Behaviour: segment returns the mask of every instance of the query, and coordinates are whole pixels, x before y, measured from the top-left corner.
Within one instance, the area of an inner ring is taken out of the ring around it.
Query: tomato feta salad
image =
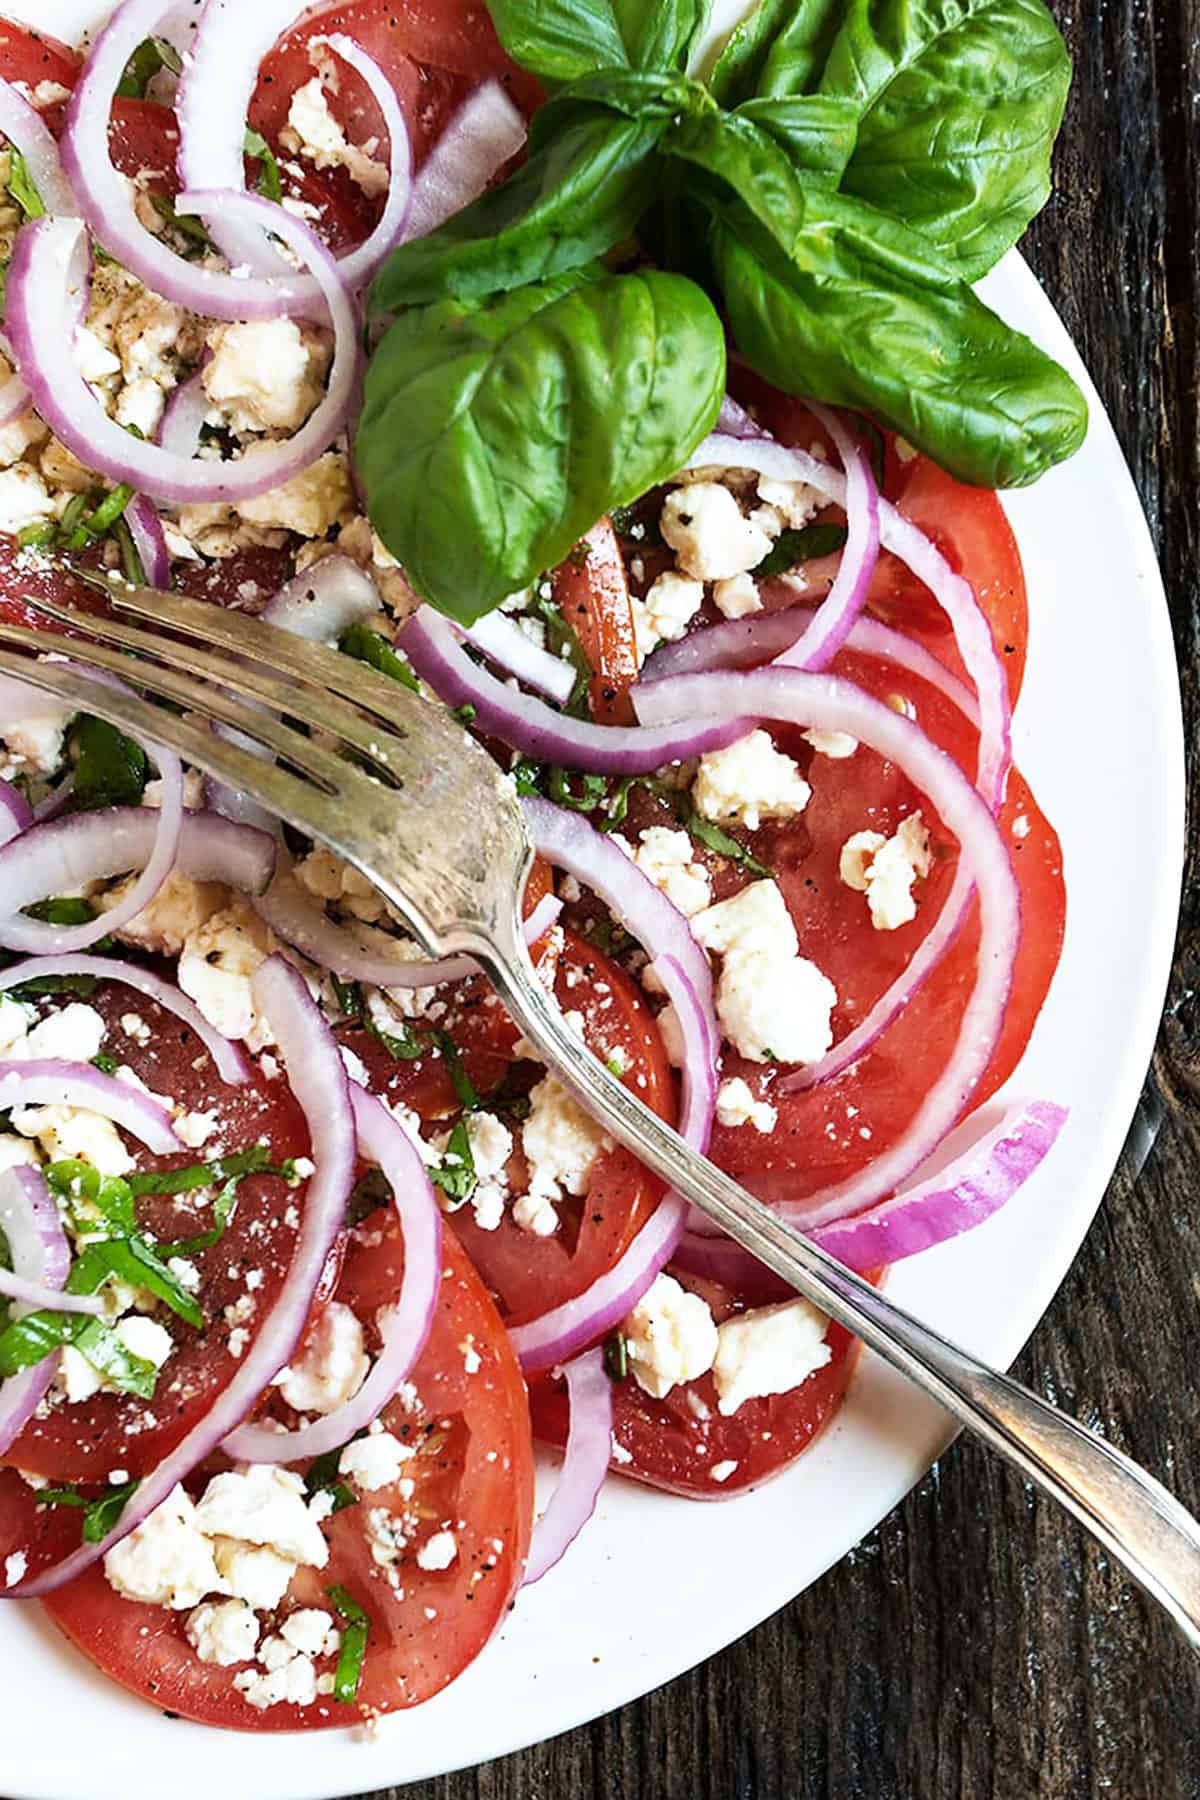
[[[57,620],[62,652],[126,581],[257,614],[450,707],[512,777],[538,853],[522,902],[531,961],[581,1045],[687,1139],[840,1259],[867,1274],[972,1227],[1009,1200],[1051,1147],[1066,1115],[1049,1097],[1009,1106],[947,1164],[938,1147],[1016,1068],[1055,973],[1066,905],[1058,839],[1010,757],[1029,628],[1021,560],[994,487],[1032,479],[1079,443],[1083,405],[1067,375],[985,310],[970,287],[1036,211],[1068,72],[1058,34],[1030,7],[1027,43],[988,42],[983,66],[1021,66],[1025,131],[972,162],[930,143],[926,183],[896,193],[882,182],[890,135],[927,102],[933,40],[897,49],[883,8],[835,5],[820,61],[800,5],[755,9],[695,75],[703,9],[577,3],[573,29],[521,0],[200,3],[181,34],[166,0],[129,0],[79,49],[0,19],[0,248],[5,274],[0,434],[0,634]],[[853,1340],[697,1216],[600,1128],[538,1059],[471,964],[423,961],[391,906],[360,872],[190,766],[23,681],[7,657],[0,697],[0,1598],[41,1603],[84,1657],[153,1706],[206,1724],[263,1731],[366,1723],[435,1695],[481,1652],[520,1590],[563,1558],[610,1473],[698,1499],[726,1499],[787,1467],[835,1414],[853,1370]],[[535,1518],[534,1441],[564,1450],[557,1488]]]

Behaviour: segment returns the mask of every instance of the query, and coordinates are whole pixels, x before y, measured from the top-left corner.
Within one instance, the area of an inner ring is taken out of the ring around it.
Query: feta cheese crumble
[[[712,1367],[718,1398],[718,1411],[724,1416],[733,1415],[746,1400],[792,1391],[831,1360],[831,1351],[823,1340],[829,1321],[803,1298],[738,1314],[725,1321],[717,1330],[717,1346]]]
[[[895,930],[916,917],[916,903],[912,891],[916,878],[928,876],[932,863],[928,833],[919,811],[907,817],[890,839],[873,830],[853,834],[842,847],[839,860],[839,876],[847,886],[866,895],[873,927],[879,930]]]
[[[352,1309],[336,1300],[328,1305],[305,1339],[300,1356],[281,1371],[274,1380],[287,1404],[299,1413],[329,1414],[337,1410],[355,1395],[365,1379],[370,1365],[365,1351],[363,1327]]]
[[[811,796],[811,788],[792,759],[776,749],[768,733],[759,727],[724,748],[701,756],[692,791],[693,800],[701,816],[717,823],[738,821],[753,831],[766,819],[788,819],[804,811]]]
[[[743,514],[734,493],[718,482],[698,481],[672,491],[665,500],[660,521],[662,536],[674,551],[683,572],[699,581],[727,580],[754,569],[771,550],[772,538]]]
[[[719,1123],[727,1127],[738,1127],[750,1122],[761,1134],[769,1134],[777,1123],[777,1110],[766,1100],[756,1100],[747,1082],[741,1076],[722,1081],[717,1094],[716,1115]]]
[[[727,1040],[748,1060],[812,1063],[825,1054],[832,1042],[831,1013],[838,997],[832,983],[810,962],[800,956],[795,928],[776,882],[764,879],[753,883],[736,895],[693,917],[692,932],[707,950],[724,958],[716,992],[718,1018]]]
[[[712,1367],[718,1344],[718,1332],[707,1303],[667,1274],[659,1274],[622,1325],[631,1372],[643,1391],[655,1398],[663,1398],[675,1385],[685,1383],[707,1372]]]

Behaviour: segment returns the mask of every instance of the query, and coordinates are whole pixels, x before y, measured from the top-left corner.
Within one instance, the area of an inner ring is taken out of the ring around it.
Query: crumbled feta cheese
[[[35,412],[30,410],[0,427],[0,467],[9,468],[20,460],[28,450],[44,443],[49,434],[48,429]],[[0,358],[0,373],[7,373],[8,365]]]
[[[5,1053],[10,1059],[63,1059],[90,1062],[99,1052],[106,1034],[105,1022],[95,1008],[73,1001],[57,1012],[47,1015],[22,1038],[13,1042]]]
[[[181,1486],[177,1485],[169,1496],[104,1557],[105,1574],[111,1586],[125,1598],[180,1610],[193,1608],[208,1595],[223,1592],[223,1584],[213,1556],[213,1548],[198,1524],[196,1508]]]
[[[729,489],[718,483],[701,481],[676,489],[667,495],[660,520],[663,537],[675,552],[683,572],[701,581],[726,580],[754,569],[770,551],[772,538],[744,516],[736,499]]]
[[[338,1410],[358,1391],[366,1377],[370,1364],[364,1348],[363,1328],[355,1313],[346,1304],[332,1301],[305,1338],[300,1355],[274,1378],[286,1403],[299,1413],[327,1414]]]
[[[66,728],[78,709],[72,702],[58,702],[48,694],[33,700],[34,712],[5,725],[2,735],[8,752],[9,774],[28,769],[40,775],[52,775],[64,761]]]
[[[249,1704],[259,1710],[264,1710],[275,1704],[310,1705],[316,1700],[318,1690],[315,1667],[310,1657],[293,1655],[280,1666],[261,1674],[252,1669],[246,1669],[234,1677],[233,1686],[243,1694]]]
[[[27,1571],[27,1555],[20,1550],[6,1556],[4,1571],[4,1586],[10,1588],[17,1586],[24,1578]]]
[[[174,1129],[181,1142],[190,1148],[200,1148],[207,1143],[218,1127],[219,1120],[216,1112],[185,1112],[177,1115],[174,1121]]]
[[[402,1559],[407,1543],[407,1533],[403,1518],[381,1507],[369,1509],[366,1516],[368,1542],[370,1546],[373,1561],[381,1568],[392,1569]]]
[[[750,1122],[763,1135],[773,1131],[777,1121],[777,1110],[766,1100],[756,1100],[747,1082],[742,1077],[733,1077],[722,1082],[717,1095],[716,1114],[718,1121],[725,1127],[738,1127]]]
[[[135,1315],[119,1320],[115,1328],[115,1333],[130,1354],[150,1363],[158,1370],[164,1365],[174,1350],[174,1341],[169,1331],[151,1318]]]
[[[717,1330],[707,1303],[699,1296],[691,1293],[671,1276],[660,1273],[622,1325],[631,1372],[644,1391],[655,1398],[663,1398],[675,1385],[685,1383],[707,1372],[712,1366],[717,1347]]]
[[[911,890],[916,879],[927,876],[932,865],[928,831],[919,811],[908,816],[889,840],[873,830],[856,833],[842,846],[838,869],[844,884],[866,894],[873,927],[879,930],[892,930],[910,922],[916,916],[916,903]]]
[[[457,1541],[452,1531],[443,1529],[430,1536],[417,1552],[416,1561],[419,1567],[427,1571],[441,1571],[450,1568],[458,1557]]]
[[[552,1237],[558,1228],[558,1215],[553,1199],[545,1193],[532,1191],[515,1199],[512,1208],[512,1217],[519,1228],[536,1237]]]
[[[692,840],[686,831],[660,827],[651,827],[641,832],[639,846],[634,856],[637,867],[658,887],[675,906],[689,918],[711,904],[711,879],[705,866],[696,860]]]
[[[547,1074],[530,1093],[530,1112],[522,1131],[522,1144],[529,1168],[528,1194],[514,1206],[513,1215],[519,1225],[537,1235],[550,1235],[554,1227],[548,1225],[547,1210],[565,1194],[580,1195],[587,1191],[592,1165],[599,1150],[607,1141],[602,1130],[553,1076]]]
[[[763,604],[756,582],[747,572],[715,583],[713,594],[715,604],[725,618],[733,620],[739,619],[762,609]]]
[[[789,1392],[830,1361],[832,1353],[823,1338],[829,1321],[803,1298],[734,1315],[719,1327],[713,1369],[720,1414],[730,1416],[748,1399]]]
[[[776,882],[760,879],[729,900],[708,909],[691,920],[693,932],[704,947],[724,958],[717,986],[717,1011],[724,1035],[747,1060],[812,1063],[825,1054],[832,1042],[831,1014],[838,997],[832,984],[812,963],[799,956],[796,931]]]
[[[692,791],[693,800],[701,816],[715,822],[741,822],[753,831],[765,819],[788,819],[805,810],[812,793],[793,759],[777,750],[766,730],[756,728],[727,747],[702,755]]]
[[[121,374],[122,370],[121,360],[110,351],[91,330],[82,324],[76,328],[74,347],[76,367],[86,382],[101,383]]]
[[[718,1483],[724,1483],[735,1473],[739,1463],[732,1459],[724,1459],[710,1466],[709,1473],[710,1479]]]
[[[289,107],[286,145],[319,169],[343,166],[359,187],[370,196],[386,192],[390,178],[388,166],[372,158],[364,149],[350,143],[341,126],[330,110],[324,86],[318,75],[295,91]]]
[[[23,1136],[36,1139],[50,1161],[81,1159],[90,1162],[102,1175],[124,1177],[136,1166],[112,1121],[97,1113],[56,1105],[37,1108],[16,1108],[11,1115],[14,1129]]]
[[[692,919],[692,931],[703,947],[712,953],[727,957],[755,954],[783,957],[796,954],[799,946],[795,928],[781,890],[773,879],[763,879],[751,883],[730,898],[707,909]]]
[[[208,336],[213,354],[202,375],[205,390],[233,433],[298,430],[318,402],[328,359],[312,334],[306,332],[290,317],[217,326]]]
[[[323,1567],[329,1557],[325,1539],[306,1508],[303,1479],[274,1465],[261,1464],[213,1476],[196,1509],[196,1525],[209,1536],[234,1538],[242,1542],[268,1548],[298,1564]]]
[[[644,659],[660,641],[676,641],[684,636],[688,624],[704,602],[704,583],[668,570],[656,579],[642,601],[631,600],[639,659]]]
[[[340,1637],[331,1614],[318,1608],[304,1608],[290,1614],[280,1628],[280,1636],[293,1651],[313,1657],[334,1653]]]
[[[351,1479],[362,1491],[372,1491],[392,1485],[399,1479],[401,1468],[414,1455],[413,1451],[388,1431],[370,1433],[346,1446],[341,1454],[338,1465],[339,1473]]]
[[[250,1661],[254,1657],[259,1635],[259,1625],[254,1611],[242,1601],[235,1599],[221,1602],[201,1604],[189,1615],[186,1625],[186,1634],[201,1662],[226,1667]]]
[[[224,908],[228,900],[228,890],[215,883],[198,883],[176,870],[171,872],[149,905],[116,934],[122,941],[171,958],[179,957],[187,940]],[[109,910],[124,898],[137,877],[131,876],[95,899],[93,903],[100,912]]]
[[[851,735],[840,731],[826,731],[818,729],[810,729],[803,733],[804,738],[817,752],[831,759],[839,760],[846,759],[855,754],[859,746],[858,740]]]
[[[40,1167],[42,1159],[34,1148],[23,1138],[10,1133],[0,1134],[0,1171],[23,1166]]]
[[[117,400],[113,415],[117,423],[128,429],[134,426],[148,441],[156,438],[166,407],[166,393],[160,384],[146,375],[124,385]]]
[[[0,472],[0,532],[14,535],[25,529],[47,522],[55,516],[55,505],[42,479],[28,464],[19,463]]]
[[[61,1349],[58,1367],[55,1373],[52,1391],[61,1395],[66,1404],[75,1404],[88,1400],[101,1390],[103,1383],[99,1372],[74,1346],[66,1345]]]
[[[254,1051],[275,1040],[254,1004],[251,979],[275,947],[273,935],[246,901],[239,900],[225,910],[215,913],[186,937],[181,950],[177,972],[178,983],[216,1029],[229,1038],[246,1041]]]
[[[328,451],[287,482],[254,499],[242,501],[237,509],[240,516],[246,522],[295,532],[306,538],[323,537],[330,529],[347,521],[356,510],[353,489],[346,458],[338,451]],[[260,448],[269,453],[273,445],[252,445],[245,451],[248,459]]]
[[[511,1132],[499,1118],[487,1111],[477,1111],[466,1115],[466,1127],[476,1174],[480,1180],[494,1179],[502,1174],[512,1153],[513,1141]]]
[[[248,1545],[234,1538],[216,1537],[213,1541],[213,1553],[222,1584],[222,1589],[256,1609],[270,1611],[278,1606],[289,1587],[296,1571],[297,1564],[268,1547]]]
[[[483,1230],[496,1230],[502,1222],[508,1194],[507,1185],[495,1180],[477,1182],[471,1196],[471,1204],[476,1223]]]
[[[760,500],[779,514],[784,525],[793,529],[804,527],[825,502],[817,490],[806,483],[775,480],[761,475],[757,481],[757,489]]]

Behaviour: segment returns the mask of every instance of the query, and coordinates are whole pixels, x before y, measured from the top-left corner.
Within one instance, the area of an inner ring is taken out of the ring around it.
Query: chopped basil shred
[[[348,627],[339,640],[339,649],[352,658],[363,662],[400,683],[414,693],[419,692],[419,682],[411,667],[384,637],[358,622]]]
[[[328,1587],[326,1593],[340,1616],[345,1622],[334,1678],[333,1698],[342,1703],[351,1703],[357,1698],[371,1623],[369,1615],[341,1585]]]
[[[358,1503],[358,1496],[339,1476],[339,1464],[344,1444],[315,1458],[305,1475],[305,1489],[307,1498],[311,1499],[321,1492],[329,1493],[332,1500],[332,1512],[336,1513]],[[348,1441],[353,1442],[366,1434],[360,1432]]]
[[[258,194],[279,205],[283,198],[282,182],[277,158],[264,137],[252,127],[247,126],[244,136],[244,155],[258,161],[259,167],[256,183]]]
[[[754,578],[763,579],[784,573],[807,560],[813,560],[830,555],[843,548],[847,538],[846,526],[834,523],[817,523],[798,529],[785,529],[777,539],[771,550],[753,572]]]
[[[628,1372],[628,1350],[626,1337],[617,1329],[604,1340],[603,1349],[603,1360],[605,1372],[613,1383],[626,1379]]]
[[[469,1199],[477,1184],[477,1174],[468,1130],[464,1120],[460,1119],[454,1126],[439,1164],[429,1169],[430,1180],[441,1189],[456,1206],[461,1206]]]
[[[149,763],[145,750],[136,742],[105,721],[88,715],[80,715],[72,728],[70,743],[74,762],[73,803],[80,811],[122,805],[141,805],[149,775]]]
[[[182,74],[183,62],[173,45],[165,38],[153,36],[144,40],[130,56],[116,91],[118,98],[144,99],[153,80],[163,69],[176,76]]]
[[[10,196],[28,220],[42,218],[45,213],[45,206],[30,174],[25,157],[17,148],[11,147],[9,151],[10,163],[10,173],[7,186]]]
[[[82,1541],[86,1543],[100,1543],[115,1526],[129,1501],[140,1486],[140,1481],[132,1481],[109,1489],[97,1498],[89,1499],[74,1486],[40,1489],[37,1496],[37,1504],[83,1509]]]

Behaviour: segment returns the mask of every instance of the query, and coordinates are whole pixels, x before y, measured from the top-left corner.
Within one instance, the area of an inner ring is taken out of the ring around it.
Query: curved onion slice
[[[202,430],[211,404],[203,380],[203,371],[212,354],[207,350],[198,370],[174,390],[167,402],[158,433],[158,443],[169,454],[189,461],[194,458],[200,446]]]
[[[227,1454],[242,1461],[278,1463],[305,1460],[339,1448],[374,1422],[407,1376],[425,1344],[432,1324],[441,1280],[441,1214],[427,1171],[406,1133],[377,1098],[351,1082],[350,1097],[361,1155],[379,1167],[391,1189],[403,1233],[404,1266],[401,1290],[382,1325],[383,1346],[360,1390],[345,1405],[299,1429],[281,1432],[247,1420],[221,1446]]]
[[[128,185],[110,158],[109,123],[113,99],[128,60],[142,41],[156,33],[174,0],[124,0],[93,43],[67,110],[62,141],[62,160],[82,215],[106,250],[155,292],[203,316],[229,321],[274,318],[286,313],[312,311],[315,292],[317,316],[323,316],[329,297],[317,271],[317,291],[310,278],[282,269],[272,280],[212,270],[182,257],[139,221]],[[242,212],[247,196],[226,191],[213,214],[215,220],[224,205],[251,229],[250,216]],[[294,248],[283,227],[290,216],[270,203],[261,203],[277,223],[268,226]],[[165,491],[145,482],[151,491],[169,498]],[[244,25],[247,8],[237,9]]]
[[[158,810],[146,807],[116,807],[85,812],[37,825],[0,848],[0,945],[32,954],[60,954],[76,949],[71,940],[79,928],[59,926],[22,916],[22,910],[40,900],[146,867],[159,834]],[[276,845],[266,833],[210,813],[183,814],[176,867],[195,881],[221,881],[252,894],[263,891],[274,869]],[[115,911],[101,916],[103,932],[110,930]]]
[[[974,1228],[1005,1205],[1032,1175],[1056,1141],[1068,1116],[1065,1108],[1046,1100],[1010,1107],[997,1126],[935,1176],[846,1219],[813,1229],[808,1236],[849,1268],[864,1272],[908,1258]],[[762,1273],[762,1266],[740,1246],[725,1237],[700,1236],[688,1232],[681,1243],[673,1260],[690,1271],[732,1285]],[[775,1210],[789,1219],[796,1208],[782,1201]]]
[[[406,242],[427,234],[481,195],[504,164],[522,148],[527,136],[525,120],[496,80],[488,80],[465,101],[434,145],[415,180],[401,239]]]
[[[245,193],[244,141],[246,121],[261,62],[273,45],[306,10],[305,0],[258,0],[248,9],[243,0],[208,0],[197,26],[174,102],[180,126],[179,175],[183,187]],[[394,88],[376,62],[349,36],[334,34],[309,41],[327,46],[358,73],[369,89],[383,117],[390,144],[390,176],[384,212],[366,240],[338,260],[345,285],[355,290],[366,283],[403,234],[412,193],[411,149],[407,125]],[[289,279],[299,305],[320,310],[322,297],[312,278],[299,284],[262,232],[238,218],[214,213],[209,233],[235,266],[246,265],[257,274]]]
[[[63,166],[57,142],[40,114],[9,81],[0,79],[0,133],[24,158],[29,173],[47,214],[78,217],[79,207]]]
[[[334,643],[352,625],[381,612],[379,591],[371,576],[347,555],[336,553],[317,560],[287,582],[273,597],[261,614],[262,620],[309,642]]]
[[[162,522],[153,504],[145,495],[139,494],[131,500],[124,515],[142,566],[146,585],[161,590],[169,589],[171,577],[171,561]]]
[[[105,1302],[97,1296],[67,1294],[38,1282],[26,1279],[4,1268],[0,1268],[0,1295],[24,1307],[30,1307],[100,1317],[106,1312]]]
[[[134,989],[183,1021],[205,1045],[222,1080],[234,1086],[246,1082],[251,1066],[240,1047],[217,1032],[191,1000],[178,987],[137,964],[113,958],[80,954],[34,957],[0,970],[0,993],[44,977],[88,976],[103,981],[113,981]]]
[[[175,1486],[235,1429],[293,1353],[303,1334],[312,1300],[343,1219],[354,1176],[355,1132],[347,1078],[333,1036],[296,971],[280,956],[265,961],[252,978],[256,1004],[269,1021],[292,1089],[307,1119],[316,1169],[305,1195],[302,1224],[286,1280],[241,1363],[213,1406],[131,1496],[115,1526],[96,1544],[85,1543],[56,1564],[6,1590],[1,1597],[27,1597],[52,1591],[82,1572],[130,1532],[171,1493]]]
[[[150,1094],[95,1068],[92,1064],[52,1058],[22,1060],[0,1060],[0,1110],[8,1111],[17,1107],[63,1106],[99,1113],[131,1133],[156,1154],[170,1154],[182,1149],[168,1113]]]
[[[57,1207],[40,1172],[31,1167],[9,1169],[0,1174],[0,1231],[6,1239],[14,1275],[19,1279],[59,1293],[70,1269],[70,1253]],[[59,1357],[56,1351],[38,1363],[0,1382],[0,1455],[4,1455],[23,1430],[44,1397],[58,1367]]]
[[[20,374],[27,381],[38,412],[79,459],[116,483],[126,483],[165,501],[234,503],[256,497],[290,480],[328,448],[348,418],[357,382],[359,354],[354,306],[328,253],[308,228],[270,203],[253,197],[200,193],[176,197],[179,213],[211,215],[221,207],[237,209],[264,223],[309,265],[327,300],[336,338],[327,392],[308,420],[293,437],[232,461],[208,461],[182,456],[158,444],[134,438],[106,414],[75,364],[72,329],[81,294],[86,292],[90,259],[86,230],[77,220],[43,218],[26,224],[18,235],[7,280],[7,322]]]
[[[569,1399],[570,1423],[559,1481],[547,1507],[534,1529],[523,1584],[530,1586],[549,1572],[562,1558],[593,1514],[608,1468],[612,1444],[613,1410],[612,1386],[604,1367],[603,1352],[599,1347],[566,1364],[563,1370]]]
[[[579,770],[617,774],[648,773],[670,763],[726,746],[751,728],[752,720],[680,724],[658,729],[598,725],[557,712],[538,699],[511,689],[468,657],[452,624],[428,606],[423,606],[405,623],[397,642],[415,668],[448,706],[474,705],[478,728],[528,755]]]
[[[1002,1026],[1020,934],[1019,893],[1005,842],[987,805],[950,758],[934,746],[915,725],[840,678],[773,667],[741,674],[682,677],[634,690],[635,707],[649,722],[662,723],[675,718],[720,717],[723,710],[750,711],[757,717],[850,734],[896,764],[920,790],[960,847],[960,861],[976,884],[981,909],[977,975],[948,1065],[929,1089],[912,1122],[891,1147],[855,1176],[820,1190],[803,1203],[804,1223],[816,1225],[854,1213],[895,1190],[937,1147],[954,1124],[989,1063]]]
[[[827,667],[862,612],[879,554],[879,495],[869,462],[835,414],[814,404],[812,410],[832,436],[845,470],[845,504],[848,534],[833,585],[803,635],[779,659],[802,669],[818,671]]]
[[[677,641],[660,645],[644,663],[640,679],[646,684],[677,675],[750,668],[777,661],[786,666],[785,653],[798,641],[816,615],[809,607],[799,605],[770,613],[764,613],[703,628]],[[970,689],[921,644],[868,615],[862,615],[851,626],[842,647],[876,657],[917,676],[940,691],[978,728],[979,704]]]
[[[24,831],[33,821],[33,813],[25,796],[12,783],[0,780],[0,847]]]
[[[549,652],[529,638],[514,619],[497,610],[482,617],[463,631],[464,636],[493,662],[560,705],[564,705],[571,695],[576,677],[574,666]]]

